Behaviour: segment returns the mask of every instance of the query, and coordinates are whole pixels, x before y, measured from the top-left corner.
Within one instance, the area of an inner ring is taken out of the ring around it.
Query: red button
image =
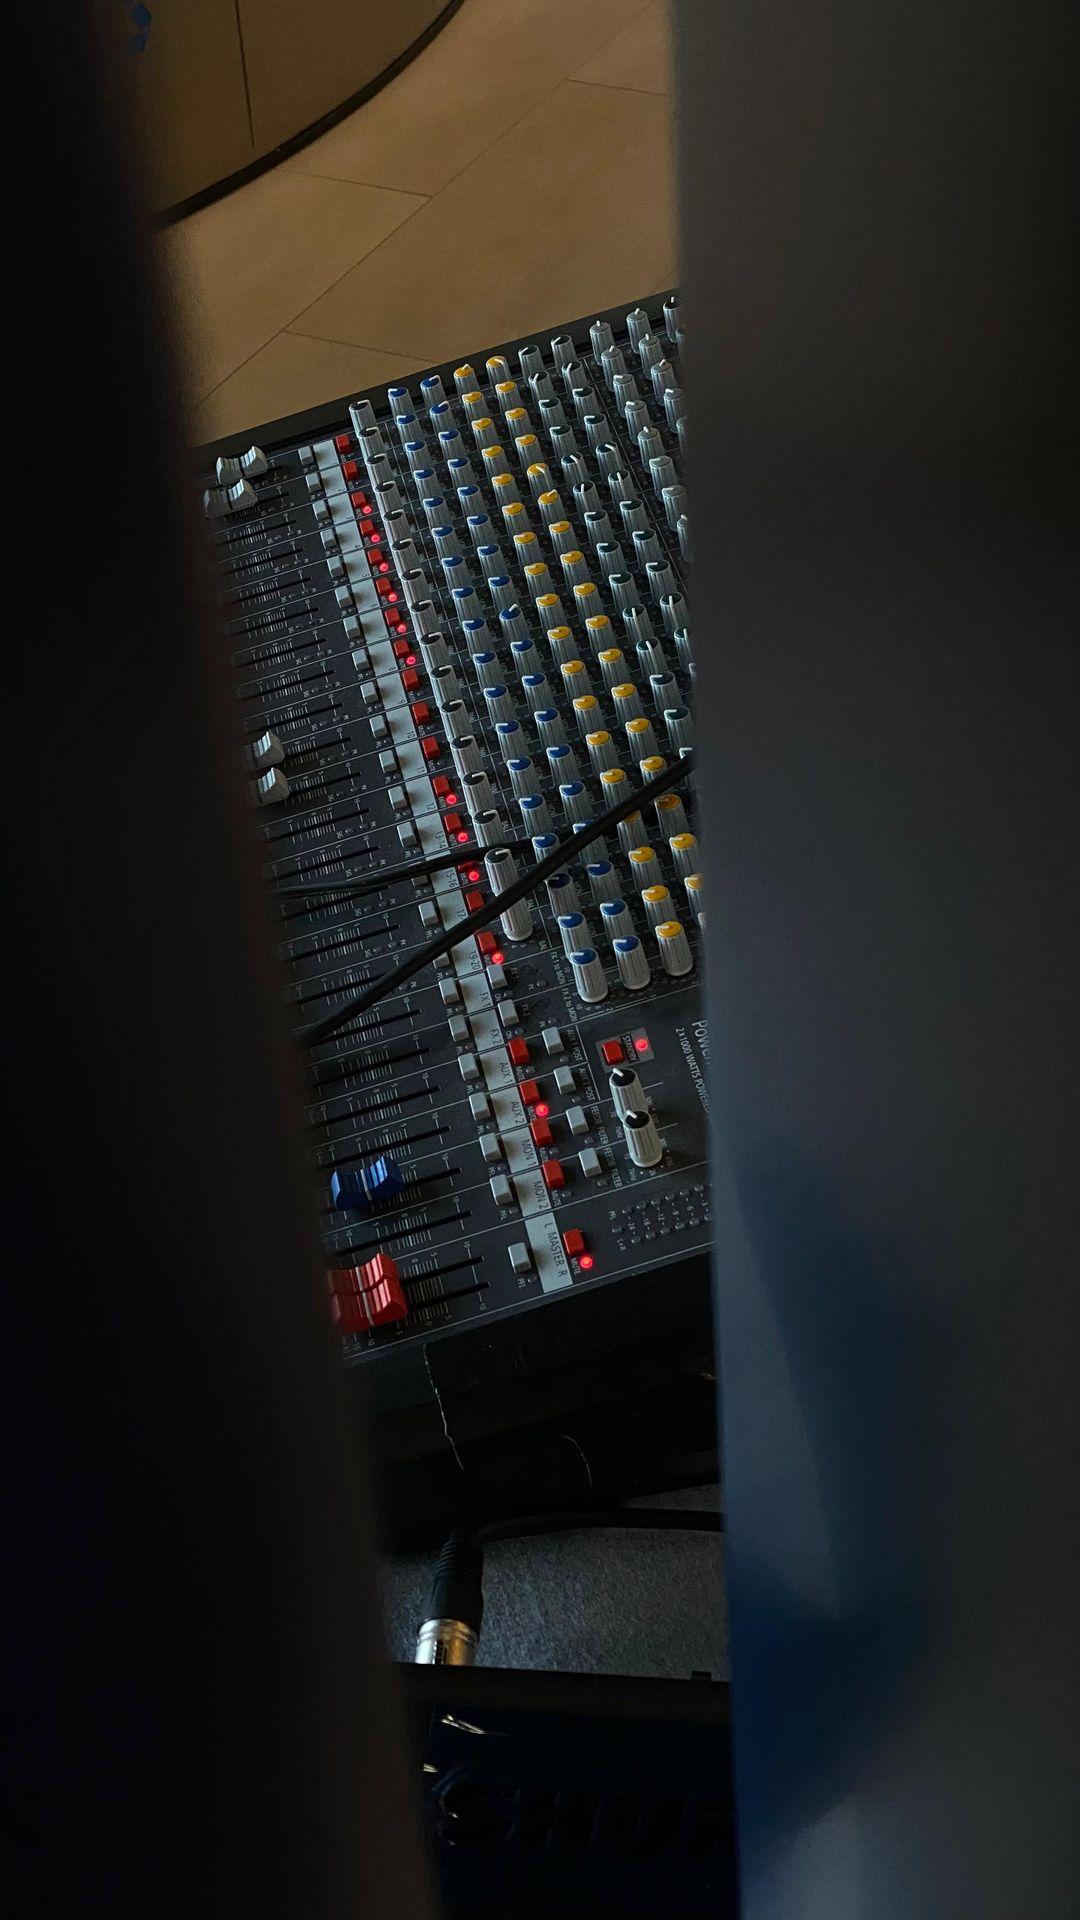
[[[547,1118],[537,1117],[530,1123],[530,1133],[535,1144],[539,1147],[544,1147],[550,1145],[553,1137],[550,1122]]]
[[[350,503],[358,515],[366,515],[370,513],[370,504],[366,496],[362,491],[355,490],[350,493]],[[374,531],[374,522],[370,521],[366,526],[361,522],[360,529],[362,534]]]
[[[603,1060],[610,1065],[616,1065],[624,1060],[624,1049],[620,1039],[610,1039],[601,1043],[600,1049]]]
[[[342,472],[347,481],[351,482],[355,480],[359,477],[360,470],[358,462],[354,459],[350,459],[342,462]]]
[[[475,890],[471,890],[465,893],[464,902],[470,913],[477,911],[485,905],[485,898],[482,892]]]
[[[443,824],[447,833],[453,835],[462,830],[462,820],[460,814],[451,811],[444,815]]]
[[[549,1190],[557,1190],[562,1188],[566,1185],[565,1174],[561,1162],[555,1158],[543,1162],[541,1168],[544,1181]]]
[[[384,620],[387,627],[391,632],[403,634],[406,630],[406,626],[399,609],[395,607],[386,607],[384,611]]]
[[[340,453],[347,452],[351,446],[352,442],[352,437],[350,432],[340,432],[335,437],[334,441],[335,449]]]
[[[401,675],[402,686],[404,691],[411,694],[419,689],[420,681],[420,676],[415,668],[406,668]]]
[[[537,1104],[540,1098],[540,1090],[539,1083],[534,1079],[527,1079],[520,1082],[518,1089],[523,1104],[528,1107]]]
[[[524,1037],[516,1037],[507,1044],[507,1053],[512,1065],[519,1066],[528,1064],[531,1058],[528,1043]]]
[[[411,708],[411,714],[415,725],[419,727],[429,723],[431,716],[431,710],[429,704],[424,701],[414,702]]]
[[[481,931],[476,936],[476,945],[481,954],[486,956],[497,950],[496,936],[489,931]]]
[[[440,752],[440,742],[433,736],[427,736],[421,740],[421,750],[424,757],[429,762],[438,759]]]
[[[406,640],[395,640],[392,644],[392,651],[395,659],[399,662],[404,661],[412,650],[410,643]]]
[[[585,1238],[581,1230],[577,1228],[570,1228],[561,1235],[565,1252],[569,1255],[574,1256],[580,1255],[585,1249]]]
[[[434,777],[431,782],[432,790],[436,799],[442,799],[450,792],[450,782],[447,776],[441,774]]]

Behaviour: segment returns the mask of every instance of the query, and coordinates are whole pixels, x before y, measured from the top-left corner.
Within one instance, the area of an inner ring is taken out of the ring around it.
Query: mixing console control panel
[[[585,1289],[608,1289],[616,1314],[620,1282],[647,1272],[662,1292],[677,1265],[707,1249],[707,1041],[699,990],[704,907],[690,774],[579,850],[569,843],[559,872],[395,990],[333,1027],[354,996],[480,909],[559,845],[691,752],[693,671],[685,583],[690,544],[683,470],[682,318],[674,295],[356,397],[330,425],[285,422],[217,460],[201,481],[213,567],[234,662],[251,791],[268,883],[278,900],[285,985],[310,1062],[309,1138],[321,1196],[329,1304],[348,1362],[363,1366],[408,1343],[433,1343]]]

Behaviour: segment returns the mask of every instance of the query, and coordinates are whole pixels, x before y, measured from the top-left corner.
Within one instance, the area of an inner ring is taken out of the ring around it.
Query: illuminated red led
[[[405,664],[410,667],[415,667],[417,664],[417,657],[415,653],[409,653],[405,658]]]
[[[404,635],[407,631],[407,624],[403,621],[399,621],[394,627],[394,632],[399,635]]]
[[[505,961],[505,953],[500,950],[495,950],[492,954],[491,959],[493,965],[503,965]]]
[[[595,1263],[594,1258],[591,1254],[586,1253],[580,1256],[578,1261],[579,1267],[582,1271],[588,1271],[592,1269]]]
[[[386,560],[377,561],[375,571],[380,575],[384,575],[390,573],[390,562]]]
[[[382,537],[378,531],[374,530],[367,536],[368,543],[372,546],[377,546],[381,545]]]
[[[467,844],[470,837],[467,830],[462,829],[457,832],[456,837],[459,844]]]
[[[458,796],[456,792],[450,791],[448,782],[444,791],[445,806],[454,807],[458,805]]]
[[[540,1101],[536,1104],[535,1111],[538,1117],[542,1119],[546,1119],[551,1111],[548,1103]]]
[[[634,1042],[635,1050],[640,1053],[647,1053],[649,1050],[649,1042],[646,1036],[638,1036]]]
[[[481,879],[481,873],[479,869],[475,868],[470,868],[466,874],[467,880],[471,883],[478,883]]]

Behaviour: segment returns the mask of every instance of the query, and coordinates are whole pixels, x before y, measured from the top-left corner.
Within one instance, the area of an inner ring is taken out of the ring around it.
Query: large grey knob
[[[589,928],[584,915],[576,908],[572,908],[559,914],[557,922],[564,951],[568,958],[587,943],[589,936]]]
[[[496,894],[504,891],[512,885],[518,876],[513,854],[506,848],[492,848],[484,856],[489,883]],[[522,900],[508,908],[500,917],[500,927],[506,939],[518,941],[528,938],[532,931],[532,912],[527,900]]]
[[[640,1109],[622,1114],[624,1135],[632,1163],[641,1168],[651,1168],[659,1163],[663,1155],[663,1145],[656,1125],[650,1113]]]
[[[636,1069],[632,1066],[623,1065],[613,1068],[608,1083],[616,1113],[621,1120],[626,1113],[648,1111],[648,1102]]]
[[[680,922],[673,920],[662,923],[654,930],[664,971],[671,977],[682,977],[692,971],[693,960],[687,936]]]
[[[577,993],[584,1002],[594,1004],[605,1000],[609,991],[604,964],[594,949],[584,948],[572,952],[569,957]]]
[[[663,717],[669,741],[676,748],[691,747],[693,740],[692,717],[689,708],[682,706],[665,708]]]
[[[650,984],[651,970],[647,954],[639,939],[634,934],[615,940],[614,951],[621,984],[630,991],[640,991]]]
[[[480,813],[488,811],[492,807],[493,797],[490,781],[487,773],[481,770],[465,776],[461,783],[464,802],[470,816],[474,818]]]
[[[640,343],[645,337],[650,335],[652,330],[649,315],[643,308],[638,307],[627,312],[625,319],[626,329],[632,345],[640,348]]]
[[[601,920],[604,932],[609,941],[631,936],[634,930],[632,917],[625,901],[619,898],[605,900],[601,904]]]
[[[462,697],[462,689],[453,665],[445,663],[429,672],[429,682],[438,706],[442,712],[451,701],[459,701]]]
[[[483,757],[480,745],[475,736],[471,734],[462,734],[451,739],[450,744],[451,755],[460,781],[470,773],[481,770],[483,765]]]

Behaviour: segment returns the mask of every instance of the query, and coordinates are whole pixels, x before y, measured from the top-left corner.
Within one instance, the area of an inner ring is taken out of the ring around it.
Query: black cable
[[[431,873],[464,864],[474,859],[481,861],[487,848],[474,843],[455,847],[408,863],[336,882],[293,880],[278,882],[273,887],[274,897],[294,895],[306,896],[321,893],[357,896],[377,892],[400,881],[422,878]],[[533,844],[530,839],[503,840],[499,845],[513,852],[532,852]]]
[[[300,1039],[309,1048],[329,1038],[342,1026],[386,997],[464,940],[485,929],[495,919],[563,869],[568,856],[573,857],[617,824],[689,777],[694,767],[694,755],[691,751],[661,773],[563,841],[533,869],[473,913],[431,941],[422,952],[370,983],[342,1006],[305,1030]]]
[[[724,1529],[724,1516],[715,1509],[641,1509],[624,1509],[576,1510],[529,1515],[491,1523],[474,1531],[471,1537],[479,1545],[484,1546],[498,1540],[529,1537],[542,1534],[603,1528],[637,1530],[718,1532]]]

